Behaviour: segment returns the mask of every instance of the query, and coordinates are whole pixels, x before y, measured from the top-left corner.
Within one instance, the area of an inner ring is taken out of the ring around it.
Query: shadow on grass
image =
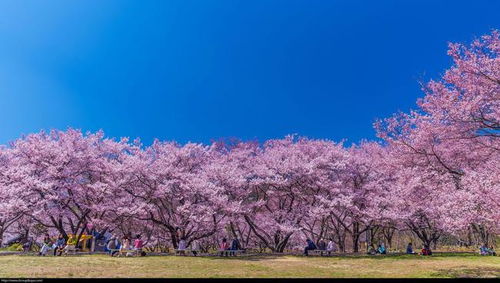
[[[378,255],[356,254],[338,254],[330,256],[319,256],[313,255],[306,257],[302,255],[296,254],[246,254],[235,256],[219,256],[215,255],[207,256],[202,256],[200,257],[209,259],[213,260],[216,259],[248,261],[257,261],[287,257],[304,258],[310,258],[317,259],[315,258],[330,259],[364,259],[387,260],[389,259],[394,260],[405,260],[407,259],[412,260],[416,259],[423,260],[437,258],[447,258],[454,257],[452,258],[475,257],[481,257],[480,255],[473,253],[451,253],[437,253],[431,256],[423,256],[416,254],[396,254]]]
[[[459,268],[455,269],[447,270],[442,269],[438,271],[431,274],[431,276],[436,277],[440,277],[463,278],[496,278],[500,277],[500,268],[484,267],[478,267],[476,268]]]
[[[398,254],[376,255],[370,255],[362,254],[354,255],[356,254],[346,255],[341,255],[335,256],[341,258],[350,258],[355,259],[359,258],[382,259],[421,259],[444,258],[448,258],[453,257],[453,258],[476,257],[482,257],[475,253],[469,253],[465,252],[461,253],[453,252],[439,252],[434,254],[430,256],[424,256],[416,254]]]
[[[197,256],[199,257],[187,256],[187,257],[208,259],[213,260],[259,261],[269,260],[287,257],[306,259],[339,259],[348,260],[363,259],[386,260],[426,260],[436,258],[444,258],[485,257],[474,253],[462,253],[444,252],[442,253],[436,253],[431,256],[426,256],[406,254],[369,255],[365,254],[335,254],[331,256],[327,256],[311,255],[307,257],[300,254],[293,254],[287,253],[283,254],[269,253],[264,253],[260,254],[256,253],[240,254],[236,256],[202,255]],[[83,253],[81,254],[76,254],[57,256],[62,258],[69,257],[91,257],[105,254],[93,254]],[[18,253],[14,255],[25,257],[43,257],[33,253]],[[145,257],[177,257],[176,255],[168,254],[152,254]],[[45,257],[56,257],[51,254]],[[122,257],[126,259],[130,257]]]
[[[244,254],[246,255],[230,256],[216,256],[218,255],[210,256],[203,256],[199,258],[204,258],[212,260],[224,260],[235,261],[233,260],[240,261],[260,261],[280,258],[285,256],[286,255],[265,254]]]

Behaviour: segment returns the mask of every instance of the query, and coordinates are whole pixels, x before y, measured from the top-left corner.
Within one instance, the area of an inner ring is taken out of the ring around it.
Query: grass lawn
[[[408,255],[398,256],[366,256],[324,257],[276,256],[242,256],[234,258],[168,256],[155,256],[120,258],[114,258],[104,255],[86,255],[62,257],[40,257],[28,255],[10,255],[0,256],[0,277],[25,277],[29,278],[42,277],[73,277],[77,278],[88,277],[148,277],[152,278],[167,277],[365,277],[470,277],[500,277],[500,258],[496,257],[461,254],[443,254],[430,257],[425,257]]]

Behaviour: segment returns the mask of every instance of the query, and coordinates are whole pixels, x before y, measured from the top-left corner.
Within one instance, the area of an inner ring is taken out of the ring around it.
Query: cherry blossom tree
[[[443,221],[448,224],[448,230],[454,230],[456,226],[472,225],[476,231],[498,231],[498,223],[493,220],[498,218],[499,203],[490,199],[498,195],[498,187],[494,176],[498,175],[498,166],[493,167],[489,164],[498,164],[499,148],[499,115],[500,89],[499,33],[495,31],[490,35],[484,36],[472,43],[469,47],[459,44],[450,44],[449,52],[455,64],[446,72],[441,81],[432,81],[424,87],[426,96],[418,102],[419,109],[408,114],[400,113],[388,119],[376,123],[378,134],[389,144],[399,158],[401,166],[414,171],[415,178],[426,176],[425,183],[439,192],[435,197],[441,200],[447,200],[439,204],[440,208],[446,208]],[[464,201],[466,205],[457,208],[452,205]],[[481,233],[485,242],[487,233]]]
[[[0,147],[0,246],[3,242],[3,234],[24,215],[20,209],[23,206],[21,201],[17,197],[13,188],[12,182],[9,178],[9,172],[12,168],[10,162],[10,151],[4,147]]]
[[[70,233],[81,237],[87,225],[93,218],[103,214],[106,209],[112,209],[105,204],[111,197],[106,175],[105,160],[114,154],[112,148],[117,143],[104,139],[102,132],[84,135],[79,131],[70,129],[64,132],[56,131],[45,133],[33,134],[14,142],[12,149],[12,155],[13,173],[9,177],[12,181],[18,197],[23,200],[23,211],[37,223],[48,228],[54,228],[65,237]]]
[[[84,134],[78,130],[42,132],[19,138],[8,146],[0,148],[0,242],[8,228],[35,234],[43,230],[80,236],[94,228],[100,231],[112,230],[123,235],[142,234],[149,245],[160,245],[167,242],[176,249],[181,238],[185,238],[188,244],[197,239],[206,247],[216,246],[221,237],[237,237],[246,248],[251,246],[278,252],[304,245],[305,237],[316,242],[331,237],[344,252],[352,242],[352,252],[359,252],[359,242],[363,235],[369,235],[371,245],[375,236],[391,245],[395,231],[408,229],[426,245],[435,244],[444,236],[473,233],[487,244],[500,231],[500,133],[500,88],[499,31],[495,31],[467,45],[450,43],[449,52],[454,64],[438,79],[423,85],[424,97],[417,102],[418,108],[407,113],[398,113],[374,124],[381,142],[364,141],[349,147],[331,141],[292,136],[268,140],[263,143],[238,141],[215,142],[210,145],[156,141],[149,146],[123,138],[119,140],[106,138],[102,132]]]
[[[210,150],[205,146],[197,144],[188,144],[181,146],[175,143],[166,143],[155,141],[153,145],[133,155],[127,156],[121,182],[119,186],[128,196],[128,202],[122,203],[119,214],[133,216],[140,220],[147,221],[160,227],[170,238],[172,244],[176,249],[180,238],[186,238],[188,244],[194,240],[205,238],[215,233],[219,228],[219,224],[225,216],[219,211],[226,197],[219,192],[216,186],[206,181],[203,177],[203,167],[210,159]]]

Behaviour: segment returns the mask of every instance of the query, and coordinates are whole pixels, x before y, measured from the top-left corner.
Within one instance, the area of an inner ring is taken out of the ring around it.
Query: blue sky
[[[0,143],[6,143],[22,135],[46,129],[74,127],[87,131],[104,130],[109,137],[140,137],[146,145],[154,139],[205,142],[224,137],[265,140],[293,133],[314,138],[347,139],[348,143],[376,137],[371,125],[376,118],[386,117],[399,110],[405,111],[415,107],[415,100],[422,95],[417,81],[438,77],[451,63],[446,54],[448,41],[467,42],[500,26],[500,1],[351,1],[318,0],[288,1],[201,1],[111,1],[35,1],[1,0],[0,5]]]

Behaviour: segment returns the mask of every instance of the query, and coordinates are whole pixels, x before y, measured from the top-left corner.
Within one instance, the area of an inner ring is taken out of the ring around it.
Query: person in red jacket
[[[420,254],[423,255],[428,255],[428,256],[432,255],[432,252],[429,247],[430,246],[424,245],[423,249],[422,249]]]
[[[223,256],[224,252],[226,256],[228,256],[228,254],[227,250],[229,250],[229,245],[226,238],[223,238],[221,244],[220,243],[220,248],[221,256]]]

